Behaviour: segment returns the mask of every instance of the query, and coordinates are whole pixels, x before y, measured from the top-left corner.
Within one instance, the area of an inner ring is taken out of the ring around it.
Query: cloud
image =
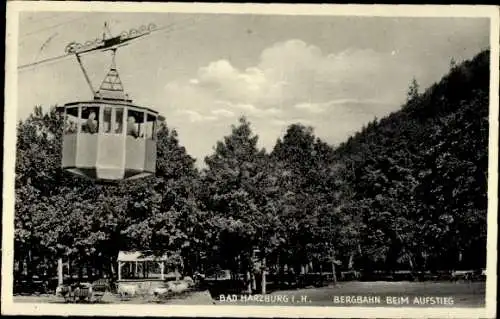
[[[336,53],[325,54],[316,46],[307,44],[299,39],[276,43],[262,52],[258,63],[254,66],[241,70],[233,65],[227,60],[217,60],[198,70],[196,77],[181,85],[185,86],[175,94],[187,94],[191,100],[208,93],[209,105],[215,101],[231,103],[234,107],[242,109],[247,105],[249,113],[260,114],[254,110],[277,108],[282,109],[293,108],[300,111],[322,113],[320,105],[333,100],[341,101],[374,99],[395,100],[401,97],[401,90],[407,87],[407,83],[393,80],[402,76],[391,76],[398,72],[407,74],[409,79],[412,75],[404,68],[396,67],[400,62],[389,53],[381,53],[371,50],[348,50]],[[392,91],[380,90],[380,86],[386,83],[393,86]]]
[[[185,123],[213,123],[218,129],[211,129],[211,134],[221,134],[212,137],[211,146],[229,132],[225,129],[235,122],[235,117],[244,115],[252,122],[255,132],[260,135],[263,146],[270,150],[276,140],[286,126],[298,122],[315,127],[317,134],[334,143],[344,140],[367,122],[395,110],[404,98],[407,85],[412,76],[409,68],[395,55],[368,50],[349,50],[332,53],[324,53],[320,48],[294,39],[276,43],[262,51],[255,65],[242,69],[223,59],[214,61],[202,67],[186,81],[175,81],[167,83],[165,90],[168,108],[165,113],[175,115],[170,117],[170,121],[178,125],[181,136]]]
[[[286,121],[277,119],[274,119],[270,121],[271,125],[276,126],[282,127],[286,125],[287,123]]]
[[[259,108],[252,104],[242,103],[236,103],[232,104],[230,103],[228,104],[231,108],[242,111],[242,115],[260,118],[276,115],[280,114],[283,112],[281,110],[273,107],[265,109],[266,108]]]
[[[300,103],[293,106],[297,109],[301,110],[305,110],[311,113],[322,113],[325,111],[324,104],[322,103]]]
[[[179,114],[188,116],[190,122],[194,123],[198,122],[202,122],[213,121],[217,119],[217,117],[215,116],[207,116],[203,115],[196,111],[190,110],[182,110],[178,111]]]
[[[216,116],[228,117],[230,118],[235,116],[235,113],[231,111],[224,109],[215,109],[217,110],[213,110],[210,112]]]

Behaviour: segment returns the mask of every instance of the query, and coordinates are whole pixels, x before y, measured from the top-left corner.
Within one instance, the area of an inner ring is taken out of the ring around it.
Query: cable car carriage
[[[65,119],[65,127],[63,141],[62,168],[72,173],[98,180],[117,180],[139,178],[155,173],[156,159],[156,137],[157,121],[159,117],[158,113],[150,109],[138,106],[129,101],[123,100],[103,100],[97,100],[67,103],[64,107]]]
[[[114,63],[114,56],[115,50],[113,50],[113,61],[112,66],[97,92],[92,89],[94,100],[72,102],[66,104],[59,109],[64,112],[65,123],[62,150],[62,168],[66,171],[98,181],[118,181],[139,178],[154,174],[156,166],[156,133],[159,122],[165,119],[152,109],[134,104],[124,92],[122,84]],[[84,68],[79,61],[88,83],[92,87]]]

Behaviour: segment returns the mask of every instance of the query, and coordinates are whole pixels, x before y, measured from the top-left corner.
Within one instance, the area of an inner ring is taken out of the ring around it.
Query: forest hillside
[[[486,252],[488,149],[489,83],[489,51],[484,51],[471,60],[451,68],[450,72],[438,82],[420,94],[410,93],[408,101],[401,110],[370,124],[335,150],[335,161],[341,163],[348,169],[346,181],[351,193],[348,209],[368,228],[360,242],[372,260],[383,260],[386,265],[394,265],[405,259],[410,265],[422,267],[484,267]]]

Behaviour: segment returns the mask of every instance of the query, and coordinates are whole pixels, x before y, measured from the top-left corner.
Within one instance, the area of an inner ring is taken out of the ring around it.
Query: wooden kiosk
[[[151,294],[154,289],[162,286],[163,281],[179,279],[180,274],[177,270],[167,269],[167,263],[168,259],[166,255],[160,256],[156,256],[148,252],[133,251],[129,252],[124,251],[120,251],[118,255],[118,283],[117,281],[118,290],[130,290],[135,285],[135,291],[142,294]]]

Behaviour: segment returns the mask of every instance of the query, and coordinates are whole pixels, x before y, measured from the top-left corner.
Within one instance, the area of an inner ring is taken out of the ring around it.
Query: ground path
[[[464,282],[343,282],[335,286],[305,289],[281,291],[275,291],[266,296],[253,296],[252,301],[239,295],[234,299],[225,295],[225,300],[213,300],[207,292],[198,292],[183,298],[175,298],[164,302],[170,304],[206,305],[216,304],[233,305],[237,304],[258,305],[335,306],[387,306],[386,298],[395,297],[394,301],[403,301],[403,303],[395,306],[420,306],[412,304],[415,297],[427,297],[452,298],[455,307],[484,307],[485,301],[485,282],[474,282],[470,283]],[[42,295],[40,296],[14,296],[14,302],[37,303],[63,303],[62,299],[52,295]],[[142,304],[151,302],[151,298],[136,298],[126,301],[120,300],[116,295],[106,294],[101,303],[119,303]],[[358,297],[369,301],[374,299],[365,299],[376,296],[381,299],[382,303],[367,303],[363,304],[346,302],[346,296],[352,300]],[[345,302],[334,303],[335,296],[339,300],[343,296]],[[406,296],[411,304],[404,304]]]
[[[230,304],[249,304],[253,305],[268,304],[315,306],[388,306],[385,298],[389,297],[389,301],[403,301],[403,304],[396,304],[396,306],[419,306],[419,304],[413,304],[415,297],[436,297],[453,299],[453,306],[466,307],[484,307],[485,301],[485,282],[474,282],[470,283],[464,282],[341,282],[335,287],[331,286],[318,288],[305,289],[271,292],[267,300],[262,296],[257,297],[255,301],[250,301],[240,297],[238,301],[227,301],[227,295],[224,301],[217,301],[217,303]],[[346,297],[358,297],[367,297],[364,301],[374,301],[368,297],[380,297],[381,303],[366,302],[361,304],[357,303],[350,303],[346,302]],[[344,297],[343,302],[334,303],[335,296],[339,302],[342,296]],[[409,304],[404,303],[406,297],[408,297]],[[431,302],[428,298],[426,302]]]

